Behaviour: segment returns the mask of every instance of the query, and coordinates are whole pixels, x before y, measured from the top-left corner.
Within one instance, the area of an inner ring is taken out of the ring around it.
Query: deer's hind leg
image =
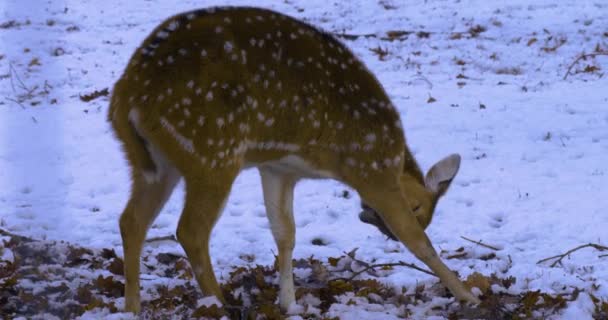
[[[180,178],[179,172],[165,160],[160,154],[156,153],[152,147],[148,146],[145,150],[149,154],[140,156],[148,158],[156,164],[151,172],[149,167],[145,168],[138,166],[136,161],[130,160],[132,172],[132,186],[130,199],[120,218],[120,230],[123,244],[125,281],[125,311],[138,313],[140,309],[140,289],[139,285],[140,261],[140,256],[147,231],[154,220],[158,215]],[[125,143],[128,151],[134,149],[129,149],[129,139]]]
[[[202,291],[205,296],[215,296],[222,301],[224,301],[220,288],[215,277],[209,253],[210,234],[223,209],[230,192],[233,182],[240,169],[234,166],[212,169],[201,168],[200,172],[192,176],[185,176],[186,192],[184,208],[178,224],[177,237],[187,255],[196,279]]]

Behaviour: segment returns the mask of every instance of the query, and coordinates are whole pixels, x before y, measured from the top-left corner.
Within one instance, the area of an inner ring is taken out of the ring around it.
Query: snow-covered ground
[[[594,309],[589,294],[608,301],[608,257],[590,247],[573,253],[556,267],[537,261],[586,243],[607,244],[608,208],[608,83],[608,55],[577,61],[564,79],[569,68],[579,54],[608,50],[608,5],[602,1],[446,1],[319,1],[259,1],[255,4],[295,16],[334,33],[351,35],[342,39],[378,77],[400,111],[409,145],[424,169],[451,152],[463,155],[461,170],[448,194],[441,200],[428,234],[448,265],[464,278],[475,272],[515,277],[518,281],[508,289],[514,293],[536,289],[549,293],[566,293],[578,288],[585,291],[557,317],[589,319]],[[129,184],[127,166],[106,121],[107,97],[84,102],[79,97],[114,85],[132,53],[150,31],[168,16],[203,5],[201,1],[89,1],[31,1],[7,0],[0,3],[0,217],[0,228],[36,239],[61,240],[92,248],[121,248],[118,218],[128,197]],[[359,201],[356,194],[336,181],[301,181],[296,190],[295,210],[297,230],[294,258],[339,256],[357,247],[357,257],[382,263],[402,260],[422,265],[402,245],[388,240],[375,229],[358,221]],[[217,275],[224,276],[235,266],[273,263],[275,249],[263,203],[258,171],[248,170],[239,175],[222,216],[212,234],[211,253]],[[180,187],[151,228],[149,238],[174,234],[183,202]],[[380,280],[393,286],[413,289],[418,284],[434,284],[438,279],[408,268],[395,268]],[[337,307],[332,315],[345,318],[395,319],[397,311],[379,311]],[[165,252],[183,253],[178,243],[167,241],[145,247],[146,254]],[[245,1],[213,1],[204,1],[204,5],[249,4]],[[496,252],[465,240],[462,236],[497,247]],[[467,254],[464,258],[446,259],[461,246]],[[424,317],[427,308],[416,310],[415,317]],[[493,251],[497,258],[479,259]]]

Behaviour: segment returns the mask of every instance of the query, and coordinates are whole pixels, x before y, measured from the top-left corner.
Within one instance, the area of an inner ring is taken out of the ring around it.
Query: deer
[[[295,301],[292,260],[295,238],[293,199],[295,184],[302,179],[335,179],[355,190],[363,203],[362,221],[374,225],[390,237],[401,242],[435,273],[456,299],[470,303],[481,302],[441,260],[424,230],[431,221],[438,199],[445,194],[459,169],[461,160],[458,154],[449,155],[435,164],[424,175],[407,146],[400,115],[377,79],[347,46],[330,34],[302,21],[271,10],[251,7],[213,7],[186,12],[170,17],[153,30],[131,56],[125,70],[113,88],[108,111],[108,120],[126,156],[130,168],[131,186],[130,197],[119,220],[124,255],[125,311],[140,313],[140,258],[147,231],[180,180],[184,180],[185,198],[175,237],[185,251],[197,283],[205,296],[214,296],[220,301],[225,301],[213,271],[209,250],[211,232],[222,211],[236,177],[243,169],[255,167],[259,170],[264,201],[272,234],[278,248],[279,290],[278,303],[285,312]]]

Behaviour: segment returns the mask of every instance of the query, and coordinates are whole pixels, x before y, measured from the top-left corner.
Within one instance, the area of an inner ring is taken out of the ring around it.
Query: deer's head
[[[423,178],[414,161],[405,164],[403,173],[400,180],[402,190],[411,207],[411,211],[416,217],[421,226],[425,228],[430,224],[438,201],[447,191],[451,183],[459,170],[461,158],[458,154],[453,154],[441,160],[432,166]],[[394,240],[398,240],[395,236],[384,222],[379,214],[375,210],[362,202],[362,211],[359,215],[360,220],[366,223],[374,225],[384,234]]]

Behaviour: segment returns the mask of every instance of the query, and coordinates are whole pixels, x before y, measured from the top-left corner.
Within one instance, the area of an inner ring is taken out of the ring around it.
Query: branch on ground
[[[581,245],[569,250],[565,253],[546,258],[542,259],[537,262],[537,264],[540,264],[549,261],[553,259],[557,259],[551,263],[550,267],[554,267],[558,264],[562,265],[562,260],[566,257],[570,255],[572,253],[581,249],[590,247],[600,251],[607,251],[608,247],[602,245],[590,243],[582,245]]]
[[[17,240],[25,242],[30,242],[34,241],[33,239],[18,235],[15,234],[1,228],[0,229],[0,236],[4,236],[16,238]]]
[[[331,32],[335,36],[347,40],[356,40],[361,37],[366,38],[375,38],[384,41],[406,40],[409,36],[413,34],[420,38],[428,38],[432,34],[436,34],[433,32],[421,31],[399,30],[389,30],[389,31],[377,33],[365,33],[359,34],[340,32]]]
[[[156,237],[150,238],[145,240],[145,243],[159,242],[164,241],[170,241],[177,242],[175,235],[170,235],[166,236]]]
[[[483,241],[479,240],[481,241],[476,241],[463,236],[460,237],[465,240],[466,240],[481,246],[487,248],[488,248],[495,251],[499,251],[500,249],[494,246],[492,246],[481,242]]]
[[[363,269],[353,273],[350,277],[349,277],[344,280],[350,281],[354,280],[358,276],[366,272],[372,271],[377,268],[381,268],[385,269],[395,267],[406,267],[437,277],[433,272],[424,269],[419,267],[412,263],[408,263],[401,261],[394,263],[386,263],[372,264],[361,260],[356,258],[355,255],[356,249],[344,254],[349,257],[354,261],[364,266]]]
[[[563,80],[566,80],[567,78],[571,73],[572,69],[579,61],[588,59],[589,58],[593,58],[597,56],[608,56],[608,51],[600,49],[596,49],[596,51],[588,54],[580,54],[569,66],[566,73],[563,78]]]

